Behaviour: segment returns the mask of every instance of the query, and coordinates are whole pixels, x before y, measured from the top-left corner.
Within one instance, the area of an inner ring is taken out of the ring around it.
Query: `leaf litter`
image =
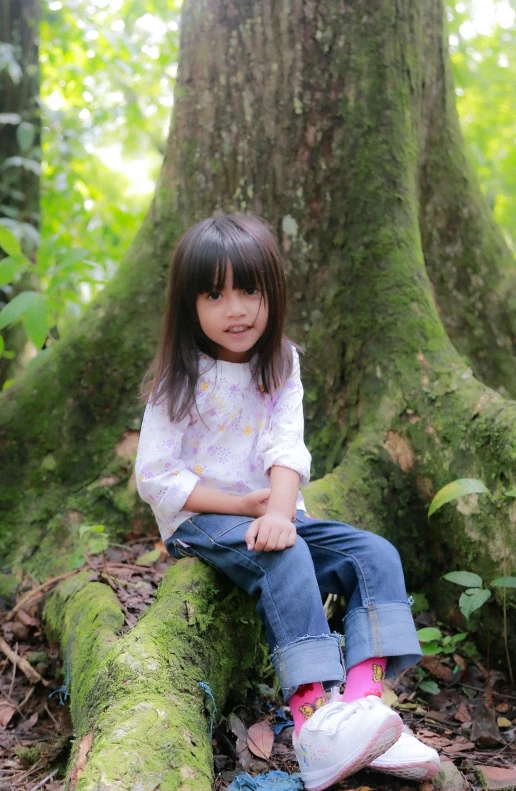
[[[516,694],[500,671],[487,672],[476,655],[461,643],[452,655],[425,656],[419,667],[409,669],[386,685],[386,701],[402,715],[406,725],[424,742],[438,750],[444,763],[442,783],[416,783],[364,770],[334,786],[335,791],[451,791],[489,791],[516,788]],[[68,704],[61,706],[56,695],[48,695],[63,685],[63,668],[56,648],[47,644],[41,625],[41,607],[63,575],[38,587],[28,578],[21,587],[19,604],[3,616],[0,634],[15,655],[29,664],[49,685],[31,684],[19,665],[0,652],[0,791],[65,791],[64,779],[73,731]],[[247,771],[253,776],[285,772],[292,776],[299,771],[293,750],[290,711],[275,692],[272,671],[233,712],[226,711],[213,737],[215,779],[212,791],[225,791],[235,778]],[[116,593],[125,615],[124,630],[130,630],[149,606],[166,569],[174,563],[159,541],[140,539],[125,546],[109,547],[102,555],[89,557],[85,567],[91,578],[110,585]],[[420,624],[431,626],[429,615]]]

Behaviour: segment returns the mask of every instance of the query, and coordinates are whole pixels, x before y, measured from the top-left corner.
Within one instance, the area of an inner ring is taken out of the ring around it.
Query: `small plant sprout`
[[[501,497],[494,497],[481,480],[467,478],[456,480],[443,487],[435,496],[430,505],[428,513],[429,518],[437,510],[447,503],[473,493],[485,494],[501,508],[502,522],[502,531],[504,543],[504,557],[503,561],[504,575],[493,580],[485,585],[482,578],[478,574],[468,571],[456,571],[445,574],[443,578],[448,581],[466,588],[459,598],[459,608],[467,620],[488,601],[492,593],[492,588],[503,588],[504,641],[511,684],[514,680],[508,644],[507,619],[507,606],[506,597],[508,588],[516,589],[516,576],[507,576],[506,561],[507,557],[505,523],[505,508],[506,498],[516,498],[516,487],[503,492]]]
[[[79,544],[71,558],[73,568],[79,568],[84,564],[86,554],[94,555],[103,553],[109,546],[109,541],[108,537],[105,533],[105,529],[103,525],[81,525],[79,528]]]
[[[423,655],[434,655],[442,653],[447,654],[452,654],[456,649],[457,645],[467,637],[468,632],[463,632],[450,636],[444,636],[439,628],[433,627],[425,627],[417,631],[417,636],[421,646]]]

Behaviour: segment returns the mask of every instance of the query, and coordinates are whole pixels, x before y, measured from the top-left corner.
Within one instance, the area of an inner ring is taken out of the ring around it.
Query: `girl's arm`
[[[274,465],[270,471],[270,477],[271,491],[267,507],[267,514],[275,514],[280,515],[286,518],[290,521],[295,510],[296,502],[298,494],[300,476],[295,470],[285,467]]]
[[[184,506],[185,510],[201,513],[210,513],[239,515],[257,518],[266,512],[266,502],[270,495],[270,489],[263,489],[241,496],[236,496],[198,484],[197,484],[188,498]]]
[[[274,404],[270,432],[270,440],[264,455],[264,469],[266,473],[272,470],[274,466],[278,466],[291,469],[299,474],[298,488],[305,486],[309,482],[311,457],[304,441],[303,390],[300,374],[300,365],[298,351],[293,348],[293,366],[292,373],[279,392]]]
[[[296,537],[296,530],[292,520],[292,513],[295,512],[295,508],[299,485],[299,474],[294,470],[279,466],[273,466],[270,472],[271,484],[271,490],[267,507],[266,513],[253,521],[246,532],[245,540],[249,550],[264,551],[282,550],[294,545]]]
[[[148,402],[142,425],[136,463],[136,475],[138,491],[142,499],[150,504],[156,517],[163,522],[170,522],[180,511],[185,510],[201,513],[216,513],[240,515],[257,518],[264,514],[270,490],[264,489],[241,496],[236,496],[201,485],[199,476],[187,469],[181,458],[181,447],[184,434],[190,423],[189,416],[175,423],[170,422],[165,404],[154,405]]]

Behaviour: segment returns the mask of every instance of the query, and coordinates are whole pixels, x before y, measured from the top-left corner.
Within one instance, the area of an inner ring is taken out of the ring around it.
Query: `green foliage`
[[[419,688],[426,692],[430,694],[435,695],[439,694],[440,689],[436,682],[431,680],[424,680],[418,683]]]
[[[162,159],[170,116],[177,63],[180,0],[74,0],[68,3],[45,0],[41,3],[40,48],[42,126],[42,152],[37,143],[37,128],[16,112],[0,114],[0,124],[15,125],[18,154],[3,163],[4,170],[22,168],[41,175],[41,228],[21,221],[16,211],[6,205],[0,206],[0,245],[8,257],[0,261],[0,286],[9,304],[24,293],[40,291],[45,299],[25,298],[0,321],[3,328],[19,320],[37,349],[56,342],[76,320],[114,272],[146,213]],[[0,43],[0,69],[6,69],[15,83],[23,77],[16,47]],[[1,342],[0,355],[13,355]]]
[[[136,565],[149,566],[158,561],[161,555],[161,550],[158,548],[155,549],[147,552],[141,555],[136,561]]]
[[[172,100],[178,53],[178,24],[180,3],[167,0],[127,0],[109,3],[76,0],[72,3],[48,3],[41,24],[42,97],[47,130],[44,139],[44,178],[42,198],[42,238],[56,240],[62,250],[78,247],[88,249],[90,258],[97,263],[97,277],[103,278],[112,274],[143,218],[162,159]],[[82,300],[89,300],[97,290],[91,282]]]
[[[514,143],[516,136],[516,36],[514,25],[514,7],[512,3],[494,0],[488,9],[472,0],[464,0],[448,7],[448,31],[450,35],[450,50],[455,82],[457,107],[465,141],[479,176],[481,187],[512,250],[516,252],[516,148]]]
[[[71,568],[79,568],[84,564],[86,551],[88,554],[95,555],[103,552],[109,547],[109,541],[108,537],[105,533],[105,529],[103,525],[82,525],[79,529],[79,536],[80,540],[79,545],[72,557]]]
[[[447,654],[453,653],[456,649],[457,645],[467,637],[468,632],[463,632],[452,635],[443,635],[440,629],[433,627],[426,627],[417,631],[417,636],[422,648],[423,655],[434,655],[442,653]]]
[[[447,573],[443,578],[454,583],[468,588],[475,587],[482,587],[483,582],[481,577],[471,572],[461,571]]]
[[[491,587],[516,588],[516,577],[512,576],[504,576],[494,580],[490,583]]]
[[[462,593],[459,600],[459,607],[466,619],[469,619],[472,613],[480,608],[490,598],[491,592],[490,590],[476,587],[475,588],[471,588]]]
[[[435,496],[430,505],[428,513],[429,517],[443,505],[464,496],[474,493],[488,493],[487,489],[482,481],[475,479],[465,478],[455,480],[441,489]]]
[[[461,570],[444,574],[443,579],[468,589],[461,594],[459,601],[459,608],[467,620],[491,598],[491,587],[516,588],[516,577],[510,576],[499,577],[492,581],[489,586],[483,587],[484,583],[481,577],[473,572]],[[430,515],[447,503],[462,496],[473,493],[486,493],[495,500],[502,509],[505,507],[504,498],[516,496],[516,489],[508,489],[496,498],[492,496],[482,481],[475,479],[457,479],[444,487],[436,494],[430,505],[428,515]],[[506,605],[504,600],[504,615],[506,611]]]

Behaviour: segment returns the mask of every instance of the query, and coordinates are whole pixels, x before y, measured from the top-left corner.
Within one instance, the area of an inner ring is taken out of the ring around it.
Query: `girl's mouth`
[[[233,338],[239,338],[243,337],[250,331],[251,327],[247,325],[235,325],[224,331]]]

